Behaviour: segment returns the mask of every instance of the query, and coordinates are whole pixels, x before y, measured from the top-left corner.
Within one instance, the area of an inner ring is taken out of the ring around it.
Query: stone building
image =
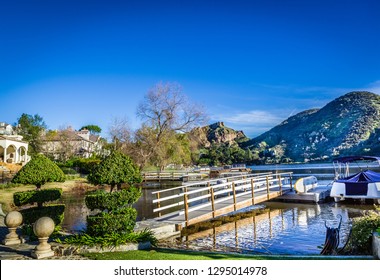
[[[19,163],[24,164],[28,162],[30,158],[27,154],[28,150],[28,143],[22,140],[22,136],[16,134],[12,126],[9,124],[0,121],[0,162],[13,163]]]

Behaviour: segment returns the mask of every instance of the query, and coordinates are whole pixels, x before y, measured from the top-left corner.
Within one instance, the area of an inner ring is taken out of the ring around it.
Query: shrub
[[[33,157],[14,177],[11,183],[30,184],[35,185],[39,189],[43,185],[48,182],[65,182],[65,176],[61,169],[53,162],[49,159],[43,155],[39,154]]]
[[[138,168],[130,158],[126,155],[118,151],[114,151],[107,157],[98,165],[96,166],[88,176],[88,181],[93,184],[98,185],[102,184],[106,184],[111,186],[111,193],[116,184],[119,188],[124,182],[131,186],[136,183],[140,183],[142,179],[140,172]]]
[[[372,249],[371,244],[373,232],[380,227],[380,215],[374,211],[371,212],[364,216],[363,217],[355,218],[353,220],[351,239],[349,243],[349,249],[355,253],[364,254],[372,254]]]
[[[65,175],[74,175],[79,173],[74,169],[69,167],[68,167],[60,167],[60,168],[63,172]]]
[[[136,209],[127,207],[115,212],[110,213],[102,212],[96,215],[88,216],[87,219],[87,233],[91,236],[104,236],[109,233],[128,233],[132,232],[136,223],[137,212]]]
[[[62,189],[56,188],[52,189],[40,190],[35,190],[19,192],[15,192],[13,195],[14,203],[16,206],[20,206],[28,204],[32,204],[36,203],[41,204],[45,202],[58,200],[61,197],[62,193]]]
[[[33,207],[25,209],[20,210],[21,215],[22,213],[23,219],[23,223],[29,225],[30,225],[34,223],[40,218],[46,216],[52,218],[56,226],[60,225],[62,223],[64,216],[65,205],[61,204],[56,204],[58,205],[50,205],[42,207],[43,208],[37,207]]]
[[[64,243],[71,244],[86,246],[99,246],[104,247],[117,246],[128,243],[147,242],[149,241],[152,245],[157,245],[157,240],[154,234],[151,230],[146,229],[138,233],[133,232],[125,234],[115,233],[108,233],[103,236],[91,236],[87,234],[83,234],[70,236],[64,239]],[[56,242],[61,243],[62,241],[58,239]]]
[[[85,202],[87,207],[91,210],[98,209],[102,211],[106,210],[110,211],[114,211],[120,208],[130,206],[134,203],[140,198],[142,194],[140,189],[135,187],[129,187],[131,188],[121,190],[121,191],[110,193],[105,192],[104,190],[100,190],[93,192],[88,193],[85,198]]]

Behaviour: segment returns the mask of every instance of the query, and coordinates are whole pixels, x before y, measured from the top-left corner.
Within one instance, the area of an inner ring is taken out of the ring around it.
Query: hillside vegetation
[[[324,160],[337,156],[352,154],[375,154],[380,151],[379,132],[380,100],[380,96],[373,93],[360,91],[362,92],[350,92],[332,101],[320,109],[312,109],[304,111],[287,119],[277,126],[265,133],[247,142],[246,145],[252,150],[258,149],[261,145],[266,145],[268,151],[272,151],[266,161],[300,161],[302,162]]]
[[[209,126],[194,129],[190,133],[190,138],[198,143],[200,151],[199,162],[207,164],[228,164],[240,162],[253,163],[275,163],[298,162],[328,161],[335,157],[345,155],[376,155],[380,153],[380,96],[371,92],[361,91],[348,93],[332,101],[322,108],[306,110],[288,118],[278,125],[258,137],[251,139],[247,138],[243,131],[236,131],[227,127],[221,122],[216,123]]]

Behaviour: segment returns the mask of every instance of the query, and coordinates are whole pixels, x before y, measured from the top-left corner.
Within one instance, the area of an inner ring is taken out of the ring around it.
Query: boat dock
[[[239,176],[187,184],[177,187],[158,191],[151,193],[158,197],[152,201],[157,204],[153,211],[158,214],[156,221],[173,224],[179,229],[200,222],[208,220],[272,199],[276,198],[292,190],[291,173],[268,173],[243,175],[243,179]]]
[[[276,199],[276,200],[286,202],[291,202],[312,203],[322,203],[329,199],[330,197],[330,193],[331,187],[329,186],[320,186],[318,187],[317,187],[311,191],[306,193],[298,193],[294,190],[291,191],[277,198]]]

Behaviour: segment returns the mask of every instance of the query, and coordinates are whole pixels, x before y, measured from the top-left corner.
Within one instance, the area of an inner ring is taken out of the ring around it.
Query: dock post
[[[238,210],[237,209],[236,204],[236,195],[235,184],[236,183],[232,182],[233,197],[234,207],[234,211]]]
[[[269,201],[270,197],[269,191],[270,193],[269,186],[269,176],[266,176],[266,180],[267,194],[267,198]]]
[[[279,173],[278,178],[279,185],[280,191],[280,195],[282,195],[283,194],[282,189],[282,183],[281,179],[282,181],[281,176]]]
[[[251,178],[251,189],[252,201],[252,205],[254,205],[255,204],[254,199],[255,199],[254,188],[254,180],[255,179]]]

